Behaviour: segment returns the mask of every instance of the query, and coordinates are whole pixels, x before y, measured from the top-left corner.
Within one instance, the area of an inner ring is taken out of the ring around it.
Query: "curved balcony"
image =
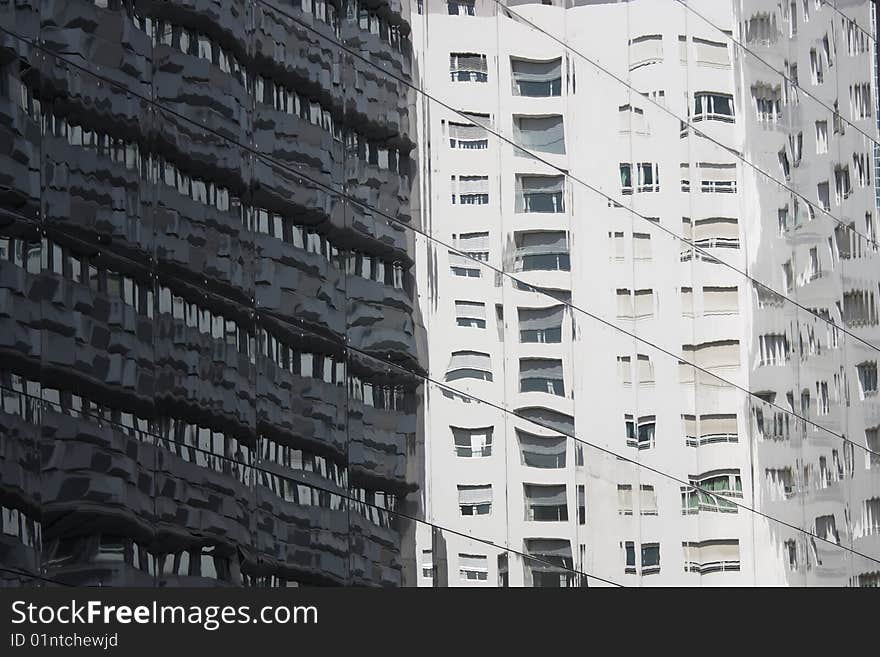
[[[260,375],[257,379],[256,392],[256,404],[257,422],[264,431],[273,435],[282,435],[298,442],[309,442],[321,451],[330,450],[343,459],[346,451],[345,388],[316,379],[301,377],[277,366],[264,358],[260,362]]]
[[[350,344],[359,349],[376,354],[384,359],[390,356],[396,361],[405,361],[411,365],[417,362],[411,302],[405,292],[380,283],[355,276],[348,276],[346,280],[348,329],[347,334]]]
[[[414,414],[397,411],[376,409],[354,399],[349,399],[349,410],[347,418],[349,439],[348,452],[350,475],[353,481],[377,483],[384,488],[390,480],[399,488],[406,487],[406,451],[407,435],[416,433],[416,418]]]
[[[356,512],[351,512],[350,517],[351,547],[350,555],[351,577],[350,585],[397,586],[402,585],[402,561],[400,553],[400,535],[395,529],[379,527]]]
[[[167,449],[158,449],[155,482],[156,536],[152,549],[157,553],[173,552],[191,547],[194,541],[210,540],[229,549],[252,544],[254,497],[252,482],[253,470],[249,465],[171,443],[170,448],[180,450],[180,455]]]
[[[44,405],[41,459],[42,532],[44,542],[78,536],[85,532],[99,531],[133,538],[147,544],[154,538],[156,516],[154,502],[155,487],[154,472],[157,456],[151,437],[131,430],[127,434],[121,426],[109,423],[96,423],[94,418],[73,417],[57,411],[50,405]]]
[[[86,0],[47,0],[40,5],[40,38],[46,48],[61,53],[65,59],[75,59],[77,66],[84,67],[126,88],[149,97],[153,70],[153,49],[151,40],[143,31],[139,30],[124,11],[103,9]],[[126,95],[118,87],[105,84],[96,85],[97,79],[76,72],[56,58],[49,56],[43,69],[44,74],[59,96],[81,100],[86,89],[90,102],[82,102],[83,106],[97,107],[118,106],[120,99],[113,102],[114,97]]]
[[[255,533],[255,564],[250,567],[256,574],[275,573],[299,581],[318,584],[345,584],[348,570],[347,557],[349,549],[348,526],[348,510],[343,506],[336,510],[315,506],[306,506],[283,500],[266,487],[259,484],[256,486]]]
[[[8,98],[0,98],[0,137],[7,146],[0,155],[0,201],[4,214],[19,215],[33,220],[38,216],[40,199],[41,139],[39,123],[35,121],[22,109],[18,103]]]
[[[255,262],[256,307],[289,323],[288,318],[293,318],[322,333],[330,332],[341,337],[345,331],[345,310],[344,280],[336,268],[331,265],[323,255],[308,252],[269,236],[256,235],[258,257]]]
[[[195,163],[189,169],[194,171],[203,166],[217,167],[234,175],[242,175],[242,152],[229,143],[245,144],[249,143],[250,111],[253,101],[242,83],[207,60],[183,53],[169,46],[160,44],[155,47],[155,72],[153,80],[156,102],[162,107],[157,114],[156,127],[162,142],[176,147]]]
[[[158,315],[155,321],[155,353],[156,405],[175,415],[184,415],[199,423],[240,433],[253,438],[256,426],[254,392],[255,368],[244,354],[240,353],[235,345],[229,345],[187,326],[183,322],[163,313]]]

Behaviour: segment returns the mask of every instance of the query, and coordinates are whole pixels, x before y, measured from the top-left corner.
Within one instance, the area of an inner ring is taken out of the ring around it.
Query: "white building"
[[[877,135],[871,112],[872,51],[847,40],[848,23],[835,8],[798,0],[798,34],[791,38],[791,17],[766,0],[733,2],[653,0],[508,5],[513,15],[492,1],[426,0],[411,18],[420,86],[435,100],[420,97],[422,223],[434,240],[420,239],[418,290],[427,333],[430,377],[445,384],[426,386],[426,520],[452,531],[424,531],[418,541],[422,585],[476,586],[649,585],[836,584],[871,580],[871,567],[830,543],[806,539],[803,533],[687,485],[688,481],[791,524],[877,556],[879,464],[825,431],[815,430],[743,391],[761,391],[772,405],[795,401],[790,409],[860,444],[877,439],[876,350],[828,328],[812,308],[878,346],[876,299],[880,271],[874,249],[851,247],[845,259],[835,221],[823,216],[798,223],[793,194],[754,170],[756,166],[802,194],[798,207],[829,201],[832,215],[856,221],[859,232],[874,231],[871,142],[856,130],[818,132],[823,106],[792,91],[738,41],[780,71],[797,62],[803,84],[829,33],[824,82],[809,88],[826,105],[836,101],[861,130]],[[757,293],[749,276],[796,300],[804,308]],[[871,30],[868,2],[851,2],[846,14]],[[834,204],[836,166],[849,166],[849,182]],[[487,267],[447,250],[445,244],[487,263]],[[784,430],[770,431],[776,413]]]

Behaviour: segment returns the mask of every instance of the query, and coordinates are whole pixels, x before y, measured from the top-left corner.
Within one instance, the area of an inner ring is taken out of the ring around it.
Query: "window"
[[[463,581],[487,581],[488,577],[488,559],[486,555],[481,555],[458,553],[460,579]]]
[[[469,16],[475,16],[475,0],[447,0],[448,15]]]
[[[681,297],[682,317],[694,317],[694,307],[693,290],[689,287],[682,287],[680,291]]]
[[[524,564],[527,570],[527,581],[530,580],[533,587],[547,587],[554,588],[575,586],[577,582],[573,568],[573,562],[570,541],[561,539],[530,538],[525,540],[526,553],[534,559],[524,559]]]
[[[864,500],[862,507],[862,530],[861,535],[866,536],[876,534],[880,534],[880,498],[876,497]]]
[[[585,525],[586,515],[585,490],[585,485],[577,485],[578,507],[578,525]]]
[[[789,361],[790,348],[787,336],[783,334],[766,334],[759,336],[759,360],[758,365],[762,367],[775,366],[781,366],[787,364]]]
[[[740,571],[740,558],[739,541],[735,539],[720,539],[697,542],[682,542],[684,557],[684,571],[702,574],[717,572]]]
[[[856,179],[857,184],[861,187],[869,186],[870,182],[870,176],[868,166],[870,156],[864,153],[853,153],[853,162]]]
[[[698,367],[710,370],[735,367],[739,367],[739,340],[724,340],[704,343],[696,345],[683,345],[682,349],[686,359]],[[715,380],[713,376],[710,380]]]
[[[648,449],[655,447],[656,418],[653,414],[638,417],[637,432],[637,446],[639,450]]]
[[[446,382],[464,379],[473,379],[489,381],[493,381],[490,356],[485,353],[465,350],[453,352],[450,361],[446,376]]]
[[[610,244],[609,253],[609,259],[612,261],[621,261],[625,259],[624,242],[624,232],[614,231],[616,232],[609,232],[608,235]]]
[[[564,176],[550,176],[516,175],[516,212],[533,213],[560,213],[565,211],[564,202]]]
[[[478,261],[486,262],[489,258],[489,233],[484,231],[479,233],[464,233],[457,235],[453,234],[453,241],[455,246],[462,254],[449,252],[450,266],[451,273],[456,276],[475,277],[481,277],[481,268]]]
[[[639,552],[641,560],[641,574],[646,575],[655,574],[660,572],[660,547],[659,543],[645,543],[641,545]],[[634,541],[621,542],[624,564],[624,572],[628,574],[637,574],[636,559],[636,549],[637,545]]]
[[[621,193],[626,195],[627,194],[633,194],[632,169],[632,165],[627,163],[622,163],[619,165],[621,184]]]
[[[562,339],[562,326],[564,315],[564,306],[559,305],[546,308],[518,308],[518,313],[520,337],[520,341],[524,343],[560,343]]]
[[[645,163],[640,163],[637,165],[638,177],[639,175],[637,192],[660,192],[659,171],[659,164]]]
[[[516,250],[514,271],[518,272],[527,271],[570,271],[569,249],[566,232],[560,231],[536,231],[534,232],[519,232],[515,233]]]
[[[561,115],[553,115],[549,116],[514,116],[514,135],[516,143],[525,149],[546,153],[559,154],[565,154],[565,144],[563,119]],[[517,154],[524,154],[521,150],[517,149]]]
[[[659,543],[646,543],[641,545],[641,557],[642,575],[654,574],[660,572],[660,547]]]
[[[694,37],[693,40],[697,65],[704,66],[722,68],[730,66],[730,58],[726,42],[711,41]]]
[[[617,484],[618,506],[618,511],[619,515],[633,515],[633,504],[632,485],[628,484]]]
[[[795,485],[793,471],[789,466],[784,468],[766,468],[764,473],[765,485],[771,500],[778,501],[788,499],[794,495],[795,491]]]
[[[548,485],[524,484],[525,510],[525,520],[539,522],[563,522],[568,520],[568,516],[565,485]]]
[[[617,356],[617,365],[619,382],[625,386],[630,386],[632,383],[631,358],[630,356]]]
[[[860,389],[861,399],[876,395],[878,384],[878,370],[876,361],[864,362],[856,366]]]
[[[561,72],[562,58],[545,61],[533,61],[515,58],[511,57],[512,90],[514,95],[533,97],[545,97],[560,96],[562,76]]]
[[[815,121],[816,145],[816,154],[824,154],[828,152],[828,126],[827,121]]]
[[[655,305],[653,293],[652,289],[635,290],[634,293],[627,289],[618,289],[617,294],[618,318],[631,319],[647,319],[653,317]]]
[[[747,43],[766,46],[776,42],[778,35],[778,31],[775,12],[754,13],[744,24],[744,36]]]
[[[636,423],[632,414],[624,414],[625,432],[627,446],[637,447],[638,443],[636,437]]]
[[[635,543],[630,541],[620,544],[623,549],[624,563],[624,572],[628,574],[634,574],[637,572],[636,568]]]
[[[803,151],[803,132],[799,131],[796,135],[789,135],[789,145],[791,150],[794,167],[798,167],[801,163]]]
[[[489,203],[489,191],[488,176],[472,175],[464,175],[460,176],[451,176],[451,190],[452,188],[451,201],[453,204],[472,205],[485,205]]]
[[[663,54],[662,35],[646,35],[634,38],[629,41],[629,49],[630,69],[631,71],[643,66],[661,62],[663,61]]]
[[[719,496],[742,498],[742,483],[739,469],[725,471],[714,471],[695,476],[688,476],[692,486],[681,486],[682,514],[695,514],[701,511],[738,513],[736,504]]]
[[[865,429],[865,442],[867,450],[865,456],[865,468],[873,468],[880,467],[880,427],[876,426]]]
[[[644,233],[639,233],[633,232],[633,258],[636,260],[642,260],[647,261],[652,259],[651,237],[650,234]]]
[[[468,117],[472,117],[472,122],[468,123],[451,121],[447,122],[449,140],[451,148],[467,150],[484,150],[488,148],[488,127],[491,127],[491,120],[488,114],[465,113]]]
[[[751,94],[756,110],[757,118],[759,122],[768,123],[777,123],[781,118],[781,88],[779,85],[773,86],[762,84],[758,84],[751,87]]]
[[[642,484],[640,487],[640,515],[658,515],[656,490],[653,485]]]
[[[548,469],[560,469],[566,467],[566,454],[567,438],[563,436],[553,436],[549,437],[532,434],[516,428],[516,433],[519,440],[522,464],[528,467]]]
[[[422,550],[422,563],[421,561],[422,575],[425,578],[434,578],[434,568],[432,550]]]
[[[484,83],[488,81],[486,55],[477,53],[450,53],[450,73],[452,82],[475,82]]]
[[[693,121],[712,120],[726,122],[734,122],[734,108],[732,95],[709,92],[697,92],[695,95],[694,114]]]
[[[836,528],[836,524],[834,515],[824,515],[815,518],[815,534],[820,537],[824,538],[825,540],[836,544],[840,544],[839,534]]]
[[[694,245],[702,249],[708,249],[723,248],[736,249],[740,247],[738,219],[730,217],[712,217],[699,219],[693,224],[692,237]],[[728,189],[716,189],[713,191],[731,191]],[[735,180],[733,184],[735,192]]]
[[[637,354],[638,380],[640,385],[652,385],[655,379],[653,363],[648,355],[641,354]]]
[[[726,287],[706,286],[702,288],[703,296],[703,308],[704,316],[738,314],[738,287]]]
[[[817,197],[819,206],[826,211],[831,211],[830,192],[829,183],[827,180],[817,184]]]
[[[811,83],[815,86],[823,83],[824,79],[824,71],[821,57],[817,52],[815,48],[810,50],[811,79]]]
[[[523,358],[520,362],[520,392],[542,392],[558,396],[565,396],[562,361],[557,359]]]
[[[486,313],[485,304],[481,302],[477,302],[460,300],[455,301],[456,322],[458,326],[482,329],[486,329]]]
[[[491,456],[492,452],[492,447],[493,427],[476,428],[474,429],[454,427],[450,427],[452,432],[455,452],[457,457],[468,458],[482,458]]]
[[[852,120],[861,120],[871,118],[871,92],[870,83],[860,83],[849,86],[849,93],[851,116]]]
[[[526,419],[540,424],[568,436],[574,436],[574,419],[572,416],[542,407],[524,407],[517,410],[517,414]]]
[[[838,205],[839,205],[850,196],[852,190],[851,186],[849,170],[849,166],[839,166],[839,165],[834,168],[836,201]]]
[[[719,413],[717,414],[704,414],[699,416],[699,431],[697,431],[696,416],[682,416],[685,426],[686,444],[692,447],[709,444],[727,442],[738,442],[737,415],[732,413]]]
[[[650,135],[650,128],[646,119],[644,109],[627,104],[619,106],[619,132],[624,133],[631,133],[646,135]]]
[[[491,485],[457,485],[460,511],[462,516],[486,515],[491,514],[492,498],[492,489]]]
[[[785,291],[789,293],[792,292],[794,285],[794,278],[791,261],[789,260],[782,264],[782,286]]]
[[[735,193],[737,190],[736,164],[698,163],[701,186],[702,193]]]
[[[790,163],[787,151],[784,147],[778,151],[778,160],[780,165],[780,169],[782,174],[786,180],[790,180]]]

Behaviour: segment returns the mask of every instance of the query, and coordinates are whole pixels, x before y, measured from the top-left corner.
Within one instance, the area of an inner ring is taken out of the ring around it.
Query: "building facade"
[[[877,267],[873,189],[873,38],[870,2],[688,2],[664,1],[541,3],[424,1],[413,18],[413,41],[426,98],[420,106],[422,131],[423,224],[432,237],[417,258],[431,380],[426,389],[426,519],[452,531],[421,529],[418,546],[423,586],[742,585],[877,584],[878,479],[876,445]]]
[[[12,585],[44,581],[83,585],[201,586],[400,585],[406,580],[409,526],[396,515],[418,492],[416,425],[419,391],[415,297],[409,190],[415,135],[408,100],[411,59],[407,3],[307,2],[276,7],[248,0],[157,3],[122,0],[35,0],[3,4],[0,66],[3,126],[0,250],[2,308],[0,470],[0,582]]]

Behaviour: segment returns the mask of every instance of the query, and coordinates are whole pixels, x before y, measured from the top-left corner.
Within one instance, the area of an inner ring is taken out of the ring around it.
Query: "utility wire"
[[[845,228],[873,246],[875,251],[880,250],[880,244],[873,238],[858,231],[851,225],[838,218],[803,195],[751,162],[739,152],[715,139],[700,130],[689,121],[680,117],[665,105],[657,100],[648,96],[644,96],[645,100],[692,130],[698,136],[706,139],[737,158],[769,180],[805,202],[810,207],[818,210],[829,217],[840,226]],[[553,168],[575,182],[607,199],[618,207],[623,207],[631,214],[645,221],[654,229],[659,229],[698,252],[708,255],[705,251],[685,238],[655,222],[651,218],[623,205],[620,201],[595,188],[564,169],[538,156],[493,130],[490,126],[480,124],[470,116],[444,105],[448,109],[477,124],[537,160]],[[748,280],[768,292],[785,299],[796,307],[841,331],[855,340],[876,351],[880,351],[880,348],[842,326],[838,326],[814,310],[779,292],[731,264],[712,256],[708,256],[710,260],[718,263],[742,275]],[[494,0],[507,14],[558,43],[631,91],[642,94],[622,78],[613,73],[567,43],[507,7],[499,0]],[[838,113],[834,113],[843,120],[853,125]],[[880,145],[878,141],[872,139],[873,143]]]
[[[407,376],[417,378],[448,392],[484,405],[528,423],[564,436],[580,444],[689,488],[714,498],[722,499],[734,506],[793,530],[879,564],[880,559],[834,542],[826,538],[751,507],[733,498],[705,488],[689,479],[683,479],[597,444],[591,442],[546,423],[525,416],[500,404],[486,400],[423,374],[415,373],[401,365],[378,357],[365,350],[346,344],[341,346],[344,351],[353,353],[401,371]],[[210,452],[178,440],[139,429],[133,429],[113,420],[108,420],[102,416],[81,410],[78,415],[91,417],[101,422],[120,426],[126,431],[134,431],[147,434],[159,441],[174,443],[266,473],[284,477],[357,503],[364,503],[411,520],[424,523],[448,532],[502,549],[508,549],[521,556],[528,556],[485,539],[479,539],[461,532],[373,504],[343,494],[336,490],[319,487],[309,481],[303,481],[263,468],[258,465],[243,463],[232,458]],[[289,318],[268,312],[263,313],[257,312],[256,319],[263,314],[304,334],[323,339],[320,335],[301,325],[293,323]],[[22,396],[30,398],[41,404],[55,407],[54,403],[23,391],[19,391],[0,385],[0,387]]]
[[[510,409],[505,405],[489,401],[430,377],[387,359],[383,359],[368,351],[351,345],[334,342],[343,352],[351,352],[400,371],[407,377],[421,379],[425,382],[436,386],[452,394],[457,394],[505,413],[539,427],[559,434],[571,439],[575,442],[600,451],[619,460],[624,461],[713,497],[722,498],[740,508],[805,533],[815,538],[823,538],[802,528],[797,527],[731,498],[700,486],[689,479],[683,479],[596,444],[592,443],[544,422],[530,418]],[[306,326],[302,319],[295,317],[289,317],[270,311],[262,312],[254,308],[255,320],[264,315],[300,333],[301,338],[305,333],[322,341],[332,341]],[[64,234],[67,238],[85,245],[90,243],[77,237]],[[134,265],[138,264],[126,256],[118,255],[118,259],[126,260]],[[864,448],[869,454],[879,456],[880,454]],[[232,303],[236,303],[233,299],[225,298]],[[867,558],[873,557],[856,553]],[[219,296],[223,294],[213,292]],[[103,421],[108,421],[98,416]],[[827,542],[837,545],[831,541]]]
[[[375,503],[359,499],[338,489],[322,487],[291,470],[284,474],[261,466],[255,463],[246,463],[225,455],[215,453],[177,439],[161,435],[150,431],[127,426],[115,420],[109,420],[101,415],[83,409],[75,412],[77,416],[91,419],[100,425],[109,424],[120,428],[121,432],[132,437],[131,433],[142,434],[153,439],[152,445],[158,447],[163,443],[170,443],[184,447],[212,458],[224,461],[255,471],[286,479],[297,484],[338,497],[352,503],[371,507],[392,515],[429,526],[440,531],[515,554],[529,561],[543,564],[566,570],[568,572],[620,587],[625,586],[614,581],[572,568],[568,568],[555,563],[494,542],[490,540],[469,534],[447,527],[395,510],[391,510]],[[51,407],[56,410],[60,405],[24,391],[16,390],[0,383],[0,390],[6,390],[13,394],[33,400],[37,405]],[[134,435],[141,443],[145,441]],[[62,408],[61,413],[69,415]],[[255,479],[252,485],[256,486]]]
[[[652,230],[659,229],[705,257],[708,261],[718,263],[738,273],[757,286],[777,297],[784,299],[799,309],[875,351],[880,352],[880,348],[849,330],[843,325],[837,325],[829,318],[824,317],[815,310],[807,307],[752,277],[735,266],[711,255],[707,251],[669,229],[652,221],[650,217],[641,214],[585,181],[573,176],[567,171],[517,144],[492,128],[475,122],[492,134],[538,161],[558,171],[573,181],[598,194],[616,207],[625,209],[630,213],[646,222]],[[254,0],[281,14],[309,31],[326,40],[404,85],[423,95],[430,100],[470,121],[472,117],[438,99],[407,80],[387,71],[376,63],[316,30],[305,22],[263,0]],[[177,112],[164,107],[152,99],[140,95],[130,90],[122,84],[108,79],[59,55],[57,51],[45,48],[37,44],[32,45],[50,53],[58,59],[112,85],[117,86],[138,98],[182,119],[194,124],[200,128],[236,145],[259,155],[263,154],[232,139],[212,129],[207,128]],[[586,60],[631,90],[638,92],[627,83],[555,37],[546,33],[539,27],[528,21],[515,12],[505,9],[509,13],[546,34]],[[648,100],[667,113],[693,128],[695,132],[740,157],[735,151],[704,134],[653,99]],[[869,243],[877,245],[874,241],[832,216],[840,224],[855,232]],[[0,28],[15,37],[27,42],[25,38],[13,32]],[[265,156],[265,158],[282,166],[277,159]],[[299,175],[321,186],[321,184],[298,172]],[[396,218],[388,218],[396,222],[401,221]],[[766,174],[772,181],[780,182]],[[812,205],[808,199],[804,198],[805,202]],[[404,222],[405,227],[412,228]]]
[[[876,251],[880,245],[875,238],[860,232],[824,208],[813,202],[807,197],[747,159],[743,154],[700,130],[688,120],[679,116],[664,104],[648,96],[642,96],[662,112],[679,121],[693,131],[698,136],[703,138],[724,150],[761,175],[803,201],[810,207],[827,216],[840,226],[860,237],[873,246]],[[612,72],[566,42],[504,5],[502,0],[494,0],[510,18],[517,20],[548,37],[631,91],[643,95],[625,80]],[[851,125],[842,115],[826,105],[823,105],[833,114]],[[875,143],[879,143],[858,127],[853,126],[866,137]],[[799,89],[803,89],[783,74],[773,69]],[[721,28],[704,19],[710,25],[723,32]],[[686,7],[686,0],[674,0]],[[805,89],[805,95],[814,98]],[[565,170],[555,166],[560,172]],[[573,180],[579,180],[572,175]],[[255,0],[260,3],[264,0]]]
[[[844,123],[850,126],[874,145],[880,145],[878,139],[865,131],[833,107],[828,105],[805,87],[801,86],[798,81],[790,77],[787,73],[776,68],[757,53],[736,39],[722,28],[698,11],[688,5],[686,0],[673,0],[686,8],[689,12],[698,17],[709,26],[723,34],[730,42],[749,54],[766,67],[784,79],[786,83],[799,90]],[[877,246],[877,242],[867,236],[857,232],[861,236],[869,242]],[[844,225],[841,221],[832,216],[839,224]],[[826,210],[826,214],[831,215]]]
[[[510,278],[521,286],[538,292],[543,293],[540,289],[527,283],[520,281],[508,273],[497,269],[482,261],[478,260],[463,252],[459,252],[458,250],[427,234],[418,230],[404,222],[364,203],[358,199],[337,191],[295,170],[291,169],[286,165],[264,155],[256,150],[237,143],[225,136],[203,126],[199,126],[196,122],[181,114],[172,110],[167,109],[158,103],[149,99],[141,97],[145,101],[156,106],[161,111],[167,112],[195,125],[208,132],[212,132],[223,139],[237,144],[241,148],[251,151],[256,155],[277,163],[281,167],[310,182],[350,201],[362,207],[367,210],[384,217],[390,221],[403,226],[420,234],[433,241],[443,245],[449,249],[480,264],[501,274]],[[562,301],[565,305],[586,315],[623,333],[660,351],[676,358],[684,364],[690,365],[696,369],[709,375],[725,383],[743,391],[750,396],[757,396],[756,394],[742,387],[732,383],[712,372],[689,362],[666,350],[642,339],[611,323],[569,303]],[[876,454],[876,453],[848,439],[844,436],[837,434],[830,430],[781,406],[761,399],[761,402],[767,405],[778,409],[785,413],[800,419],[804,422],[813,426],[854,445],[858,446],[862,449],[871,454]],[[114,86],[122,87],[126,92],[138,97],[140,97],[136,92],[132,92],[119,83],[107,79],[65,58],[58,55],[50,49],[43,48],[34,43],[33,46],[48,51],[52,56],[65,62],[81,70]],[[825,539],[800,528],[791,525],[755,510],[730,500],[733,504],[767,518],[786,525],[792,528],[810,535],[821,540]],[[613,452],[608,452],[623,460],[627,460],[639,466],[652,470],[652,468],[636,462],[631,459],[614,454]],[[4,28],[0,28],[3,31],[18,39],[28,42],[28,40],[15,33]],[[395,367],[399,367],[411,375],[426,378],[419,374],[416,374],[399,365],[391,363]],[[692,482],[676,479],[676,481],[697,489]],[[526,421],[542,426],[541,424],[529,418],[517,416]],[[656,473],[666,477],[672,477],[672,475],[655,470]],[[584,443],[599,450],[608,451],[603,448],[588,443]],[[558,428],[546,426],[544,428],[558,432]],[[471,396],[472,398],[483,403],[492,404]],[[470,396],[460,391],[456,391],[463,396]],[[719,497],[723,497],[709,491],[704,491]],[[874,559],[867,555],[860,555],[870,559]],[[614,200],[600,192],[599,193],[611,200]],[[512,412],[507,409],[500,409],[510,413]],[[444,384],[430,380],[438,385]],[[577,440],[577,438],[571,435],[567,436]],[[837,544],[830,541],[827,542],[837,546]]]
[[[794,417],[815,428],[860,448],[870,454],[880,454],[841,435],[828,428],[774,402],[766,401],[756,393],[725,378],[643,338],[567,301],[549,295],[540,288],[523,281],[509,273],[456,248],[452,245],[441,240],[348,194],[339,191],[292,168],[287,164],[267,156],[256,149],[239,143],[214,130],[201,126],[195,121],[178,112],[166,108],[157,102],[132,92],[119,83],[109,80],[59,56],[45,48],[53,56],[109,84],[123,88],[128,93],[138,97],[162,111],[175,116],[199,128],[273,163],[281,168],[318,187],[358,205],[368,212],[384,217],[388,221],[420,235],[494,272],[510,279],[519,287],[528,289],[550,297],[574,311],[579,312],[619,332],[678,360],[680,364],[685,364],[751,396],[757,398],[760,402]],[[9,33],[16,38],[24,40],[18,35],[0,27],[0,31]]]

